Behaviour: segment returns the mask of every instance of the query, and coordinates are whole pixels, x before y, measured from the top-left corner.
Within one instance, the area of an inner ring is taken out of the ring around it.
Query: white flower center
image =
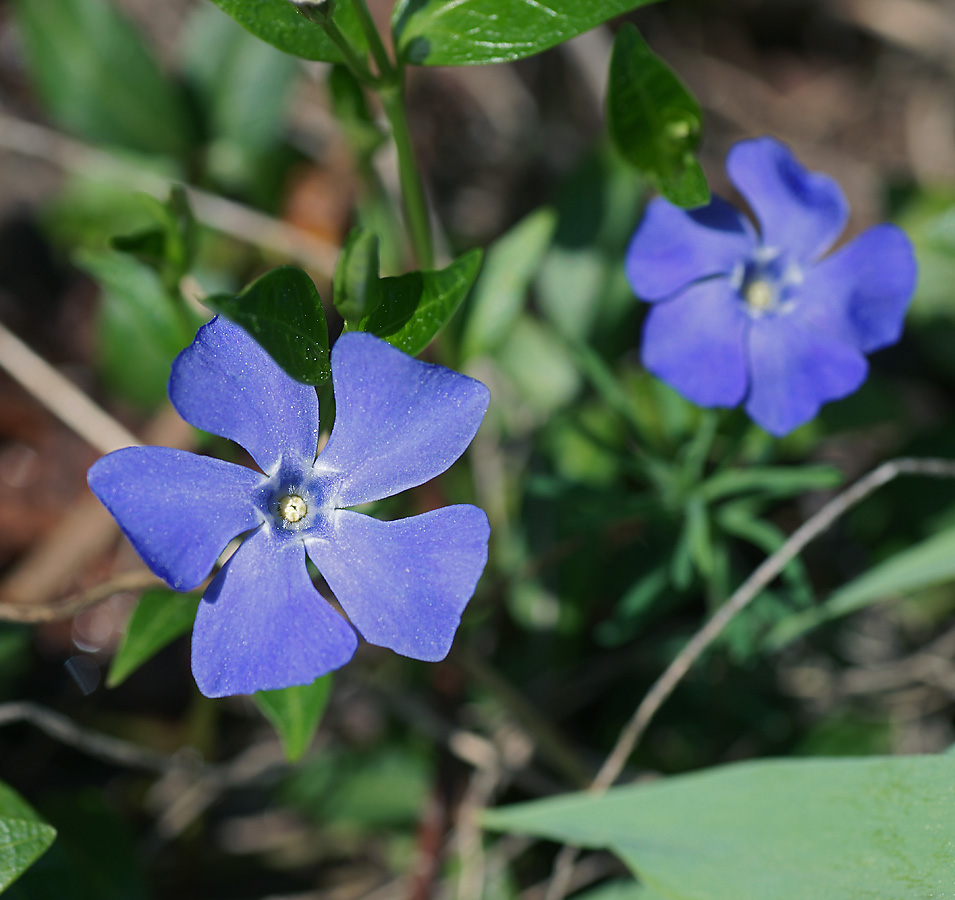
[[[769,281],[761,278],[755,278],[744,285],[743,291],[746,304],[753,312],[768,312],[776,307],[778,298],[776,286]]]
[[[290,523],[297,523],[306,515],[308,510],[307,505],[302,497],[293,494],[284,496],[279,500],[278,507],[278,514],[285,520]]]

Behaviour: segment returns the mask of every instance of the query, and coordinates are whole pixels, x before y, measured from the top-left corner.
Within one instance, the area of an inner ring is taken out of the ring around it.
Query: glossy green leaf
[[[164,75],[136,29],[106,0],[17,0],[15,8],[34,81],[51,116],[67,129],[91,141],[118,145],[143,152],[184,156],[191,144],[192,123],[173,80]]]
[[[288,54],[311,60],[331,62],[343,62],[342,55],[327,36],[322,27],[301,15],[288,0],[212,0],[224,11],[231,16],[255,36]],[[364,49],[367,44],[350,0],[338,0],[333,20],[357,48]]]
[[[470,65],[509,61],[533,55],[572,38],[614,17],[646,4],[652,0],[401,0],[395,8],[392,20],[400,55],[406,62],[422,65]]]
[[[127,625],[126,632],[112,661],[106,683],[108,687],[116,687],[145,662],[177,638],[189,632],[195,619],[199,601],[198,595],[180,593],[160,588],[147,590],[143,593]]]
[[[459,257],[445,269],[434,271],[417,271],[398,276],[381,279],[382,301],[375,311],[361,320],[356,330],[364,331],[377,335],[412,356],[421,352],[447,323],[468,294],[480,270],[483,254],[480,249],[472,249]]]
[[[12,789],[0,781],[0,891],[4,890],[43,854],[56,837],[56,830],[41,819],[29,805]]]
[[[950,897],[955,883],[955,816],[955,763],[947,756],[760,761],[727,766],[698,773],[613,789],[603,796],[578,794],[506,808],[486,814],[484,823],[494,829],[535,835],[577,845],[613,849],[650,888],[673,900],[817,900],[821,898],[875,898],[903,900]]]
[[[382,297],[381,280],[379,276],[379,243],[377,235],[367,229],[355,228],[349,234],[339,256],[333,280],[333,300],[335,307],[346,322],[360,321],[364,317],[370,315],[380,304]]]
[[[253,700],[275,729],[280,739],[286,756],[289,761],[299,760],[308,748],[318,727],[331,693],[332,675],[326,675],[310,684],[277,690],[256,692],[253,696]]]
[[[823,604],[792,617],[779,624],[768,637],[767,644],[772,649],[778,649],[799,636],[825,622],[851,613],[891,597],[906,594],[955,580],[955,528],[949,528],[905,550],[895,554],[831,594]]]
[[[470,311],[462,339],[462,356],[466,358],[492,351],[503,343],[526,302],[530,286],[552,241],[557,223],[557,216],[555,210],[545,207],[532,212],[514,226],[491,246],[470,302]]]
[[[701,140],[702,114],[698,103],[668,66],[653,53],[633,25],[626,23],[617,32],[611,61],[607,100],[608,127],[617,149],[626,160],[655,183],[670,201],[682,207],[701,206],[709,201],[709,191],[705,177],[695,155]]]
[[[206,299],[208,305],[246,330],[292,378],[308,384],[319,385],[330,377],[329,347],[327,325],[319,293],[306,272],[291,266],[282,266],[267,272],[236,296],[221,295],[211,296]]]

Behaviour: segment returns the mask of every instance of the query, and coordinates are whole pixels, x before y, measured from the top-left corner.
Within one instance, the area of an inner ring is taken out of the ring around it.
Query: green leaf
[[[757,492],[766,497],[789,497],[810,491],[831,489],[841,485],[844,476],[841,471],[825,464],[799,467],[754,467],[725,470],[714,475],[701,485],[699,489],[701,495],[708,503],[734,495],[750,492]]]
[[[211,307],[245,329],[275,360],[292,377],[307,384],[318,385],[330,378],[328,331],[320,296],[312,281],[304,271],[291,266],[282,266],[267,272],[235,296],[222,295],[210,296],[205,300]]]
[[[514,226],[491,246],[470,302],[470,310],[462,340],[462,357],[467,358],[492,351],[503,343],[526,302],[529,288],[553,239],[557,224],[557,216],[555,210],[545,207],[532,212]]]
[[[922,589],[955,580],[955,528],[950,528],[903,551],[897,553],[831,594],[822,605],[782,621],[767,637],[767,646],[776,651],[801,635],[823,623],[848,614],[894,596],[909,594]]]
[[[581,894],[574,894],[574,900],[665,900],[660,895],[644,885],[633,881],[617,880]]]
[[[329,74],[328,85],[335,117],[360,159],[367,162],[373,154],[386,140],[385,135],[377,124],[369,109],[363,88],[353,74],[344,65],[335,65]]]
[[[56,830],[41,819],[29,805],[12,789],[0,781],[0,891],[4,890],[12,883],[44,853],[56,836]]]
[[[394,9],[392,23],[399,54],[405,62],[422,65],[468,65],[510,61],[533,55],[574,37],[614,17],[646,4],[652,0],[506,0],[401,0]]]
[[[382,299],[381,280],[379,276],[379,243],[377,235],[363,228],[354,228],[348,235],[337,262],[333,282],[333,301],[336,308],[346,322],[358,321],[372,313],[379,305]]]
[[[139,151],[183,157],[188,153],[192,137],[192,124],[181,97],[173,83],[161,70],[135,28],[107,0],[17,0],[15,8],[33,78],[51,116],[67,129],[91,141],[119,145]]]
[[[311,60],[331,62],[344,62],[341,53],[327,36],[322,27],[301,15],[288,0],[213,0],[222,10],[231,16],[255,36],[288,54]],[[367,44],[351,0],[339,0],[333,17],[335,22],[359,51],[367,49]]]
[[[479,272],[484,252],[476,248],[463,254],[443,270],[413,272],[398,276],[381,279],[382,300],[376,310],[361,320],[356,329],[377,335],[412,356],[421,352],[447,323],[467,295]]]
[[[666,897],[688,900],[815,900],[823,898],[883,898],[910,900],[950,896],[955,882],[955,816],[955,766],[948,756],[782,760],[750,762],[613,790],[602,796],[578,794],[501,809],[485,815],[485,824],[494,829],[530,834],[586,847],[607,847],[617,852],[645,884]]]
[[[190,594],[184,595],[173,591],[158,588],[148,590],[143,593],[128,623],[124,637],[112,661],[106,683],[108,687],[116,687],[145,662],[175,639],[189,632],[195,619],[200,597]]]
[[[327,675],[308,685],[291,687],[279,690],[257,692],[253,696],[253,700],[275,729],[281,741],[287,759],[292,762],[301,758],[311,743],[327,704],[331,692],[332,676]]]
[[[670,201],[682,207],[694,207],[709,203],[709,191],[705,177],[694,155],[701,141],[702,114],[698,103],[667,65],[653,53],[632,24],[626,23],[617,31],[611,61],[607,100],[608,124],[611,136],[618,150],[625,159],[655,183]]]

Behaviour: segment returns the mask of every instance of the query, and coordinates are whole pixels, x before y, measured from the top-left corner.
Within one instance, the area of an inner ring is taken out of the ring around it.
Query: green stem
[[[359,19],[360,24],[367,38],[370,50],[383,81],[390,82],[394,81],[397,72],[388,55],[377,28],[366,4],[365,0],[356,0],[353,5]]]
[[[400,69],[394,83],[380,86],[379,91],[384,110],[391,126],[398,156],[399,178],[402,195],[405,218],[418,264],[422,269],[431,269],[434,264],[434,253],[427,205],[423,185],[415,158],[406,116],[403,88]]]
[[[323,19],[320,23],[328,36],[340,51],[347,66],[361,83],[374,87],[379,84],[379,80],[371,72],[365,59],[358,54],[345,35],[331,17]]]

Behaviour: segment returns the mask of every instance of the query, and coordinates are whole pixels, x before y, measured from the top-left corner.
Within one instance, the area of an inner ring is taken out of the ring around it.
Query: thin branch
[[[615,745],[600,769],[590,788],[596,794],[603,793],[617,780],[630,756],[655,715],[686,674],[732,620],[752,602],[812,540],[827,530],[838,519],[881,487],[902,475],[917,475],[941,478],[955,478],[955,461],[935,458],[900,458],[883,463],[826,504],[792,534],[780,548],[757,567],[738,589],[714,614],[680,652],[649,690],[620,734]],[[564,900],[578,851],[575,847],[565,846],[558,855],[546,900]]]

